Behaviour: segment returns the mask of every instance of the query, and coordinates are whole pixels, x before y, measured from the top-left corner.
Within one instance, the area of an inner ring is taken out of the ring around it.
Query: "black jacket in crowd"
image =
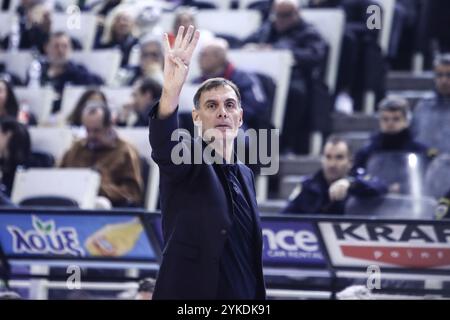
[[[350,177],[351,183],[347,198],[341,201],[330,201],[329,194],[329,185],[325,178],[322,169],[312,176],[305,179],[301,184],[301,190],[299,195],[293,200],[289,202],[286,208],[282,211],[283,213],[316,214],[326,214],[341,215],[345,214],[345,205],[349,196],[366,197],[372,197],[381,196],[387,193],[387,186],[379,181],[378,179],[362,175]]]

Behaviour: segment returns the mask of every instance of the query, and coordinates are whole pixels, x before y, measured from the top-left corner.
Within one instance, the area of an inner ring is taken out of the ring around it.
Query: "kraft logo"
[[[288,229],[280,230],[275,233],[270,229],[262,229],[263,236],[267,239],[267,243],[269,247],[269,250],[277,250],[296,251],[300,250],[308,252],[313,252],[319,250],[318,240],[315,234],[309,231],[305,230],[296,231]]]
[[[38,217],[32,215],[32,221],[33,229],[25,231],[16,226],[7,226],[7,228],[12,237],[13,247],[13,253],[41,254],[71,255],[75,256],[84,256],[84,251],[80,246],[77,234],[75,229],[70,227],[64,227],[56,229],[54,220],[50,220],[46,222],[41,221]]]
[[[442,243],[446,244],[450,243],[450,224],[444,224],[423,226],[419,225],[390,225],[374,223],[343,223],[341,224],[333,224],[333,230],[338,240],[349,240],[387,242],[397,243],[402,242]]]
[[[374,223],[370,224],[358,223],[354,224],[350,223],[344,224],[333,224],[333,228],[343,256],[348,257],[391,264],[397,266],[415,268],[423,268],[440,267],[450,265],[450,249],[448,244],[450,240],[450,227],[447,225],[386,225]],[[436,244],[445,244],[445,246],[436,246]],[[370,242],[370,244],[365,245],[364,242]],[[380,245],[383,243],[390,243],[387,245]],[[430,248],[430,244],[435,246]]]

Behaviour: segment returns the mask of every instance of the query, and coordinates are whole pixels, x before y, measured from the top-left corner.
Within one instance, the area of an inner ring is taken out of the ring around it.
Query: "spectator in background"
[[[144,79],[137,82],[133,90],[132,97],[133,101],[129,104],[126,104],[120,112],[116,121],[118,125],[124,126],[129,125],[136,127],[148,126],[149,122],[148,115],[155,102],[160,98],[162,91],[161,84],[152,79]]]
[[[263,90],[256,81],[251,78],[249,73],[238,69],[229,61],[227,56],[228,48],[228,43],[223,39],[215,38],[210,41],[205,43],[200,52],[199,59],[199,64],[201,71],[201,76],[193,80],[194,83],[201,83],[209,78],[222,77],[235,83],[241,93],[242,105],[244,112],[244,126],[248,128],[253,128],[257,129],[263,127],[263,123],[267,123],[269,121],[263,116],[267,116],[270,108],[270,103]]]
[[[91,88],[86,90],[81,96],[78,101],[73,111],[66,121],[72,126],[82,126],[82,114],[85,107],[90,104],[97,103],[107,105],[107,100],[105,94],[99,89],[95,88]]]
[[[68,35],[63,32],[56,32],[51,35],[45,47],[47,60],[42,63],[40,81],[40,85],[51,85],[60,97],[66,84],[79,85],[99,85],[103,84],[103,80],[99,76],[88,71],[85,67],[70,60],[70,58],[72,51],[72,46]],[[54,113],[60,109],[61,98],[58,98],[54,105],[52,112]]]
[[[0,168],[1,173],[0,196],[0,204],[10,204],[8,197],[10,197],[14,180],[16,169],[20,166],[28,166],[31,155],[31,146],[30,137],[26,127],[15,120],[15,118],[9,117],[4,117],[0,119]]]
[[[376,179],[361,175],[350,175],[350,170],[352,166],[352,158],[351,151],[347,142],[341,138],[332,135],[327,141],[324,147],[322,157],[322,169],[312,176],[304,180],[298,189],[300,193],[291,201],[283,211],[283,213],[300,213],[335,214],[340,215],[345,213],[345,205],[346,201],[350,195],[360,197],[371,197],[380,196],[386,193],[387,189],[385,185],[381,183]]]
[[[162,85],[163,73],[163,64],[164,62],[162,49],[162,45],[160,40],[153,37],[148,37],[141,40],[140,45],[140,58],[138,66],[129,66],[127,69],[128,73],[125,85],[133,85],[139,80],[146,78],[151,78],[153,79]]]
[[[195,17],[196,10],[191,8],[185,7],[179,7],[176,12],[174,23],[172,31],[168,35],[170,44],[172,47],[175,41],[175,36],[177,33],[180,26],[184,26],[184,32],[186,33],[190,25],[194,26],[197,30],[197,25]],[[210,40],[214,38],[214,34],[210,30],[199,29],[202,35],[199,40],[197,47],[194,53],[193,59],[198,59],[197,56],[201,50],[205,43],[209,42]]]
[[[118,7],[111,13],[112,17],[108,18],[110,25],[106,24],[101,41],[96,43],[95,48],[97,49],[114,48],[118,48],[122,54],[121,67],[125,67],[128,63],[131,50],[134,46],[138,44],[138,39],[136,36],[135,24],[134,17],[131,11],[123,7]]]
[[[15,86],[22,85],[22,80],[16,75],[12,73],[7,70],[5,64],[2,62],[0,62],[0,79],[4,80],[10,83]],[[1,49],[0,52],[1,54]]]
[[[292,52],[294,60],[284,122],[284,128],[281,139],[281,151],[286,152],[293,152],[298,154],[307,153],[309,148],[309,134],[312,129],[311,124],[312,110],[318,110],[320,106],[315,107],[312,94],[314,84],[323,83],[322,76],[327,56],[328,46],[313,26],[307,23],[301,18],[299,6],[297,0],[275,0],[272,6],[270,19],[264,23],[257,31],[246,39],[247,47],[259,49],[287,49]],[[325,119],[326,114],[320,116]]]
[[[45,46],[48,41],[51,32],[52,24],[52,13],[53,9],[50,3],[41,2],[43,3],[36,3],[29,6],[24,16],[24,20],[20,23],[20,31],[18,47],[20,49],[37,49],[40,54],[45,54]],[[11,43],[13,35],[12,33],[4,40],[4,47],[10,48],[15,45]],[[77,39],[71,38],[72,46],[75,50],[82,49],[81,43]]]
[[[430,146],[437,149],[441,153],[450,153],[450,100],[450,54],[446,53],[437,57],[434,63],[435,87],[435,97],[420,100],[414,109],[413,118],[413,130],[416,135],[417,140]]]
[[[0,119],[6,117],[16,118],[20,122],[26,124],[35,125],[37,122],[35,116],[28,110],[20,110],[19,102],[15,94],[11,85],[7,80],[0,79]]]
[[[437,154],[436,150],[430,149],[425,145],[415,140],[410,129],[410,122],[411,114],[408,101],[404,99],[396,97],[390,97],[381,101],[378,108],[379,120],[379,131],[371,139],[370,143],[357,152],[354,163],[354,170],[365,169],[371,156],[384,152],[396,152],[413,153],[419,155],[422,159],[427,160]],[[393,192],[399,192],[398,186],[391,186]]]
[[[129,144],[118,137],[116,132],[112,126],[110,110],[104,105],[97,105],[93,106],[88,106],[83,110],[82,117],[82,123],[86,130],[87,134],[86,138],[74,143],[70,149],[64,155],[61,163],[61,167],[92,168],[98,171],[101,176],[101,182],[99,195],[108,199],[114,207],[132,207],[141,205],[143,186],[140,167],[140,159],[136,150]]]

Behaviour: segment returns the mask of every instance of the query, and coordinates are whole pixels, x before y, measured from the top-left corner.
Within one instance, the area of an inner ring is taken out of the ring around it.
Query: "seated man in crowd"
[[[414,139],[410,129],[410,109],[408,101],[404,99],[395,97],[386,98],[379,103],[379,131],[371,139],[370,143],[357,152],[355,156],[353,171],[361,170],[366,171],[368,162],[372,156],[385,152],[413,153],[421,157],[421,160],[426,160],[425,164],[437,153],[435,149],[430,149],[423,144],[418,142]],[[390,192],[399,193],[409,193],[401,188],[401,184],[406,181],[398,181],[389,186]]]
[[[163,64],[164,62],[163,57],[162,46],[161,41],[157,39],[152,37],[148,37],[141,40],[140,45],[140,56],[139,65],[135,66],[130,66],[126,68],[127,74],[125,81],[125,85],[134,85],[137,81],[142,79],[149,78],[153,79],[162,85],[163,75]]]
[[[282,212],[285,213],[295,213],[344,214],[346,201],[349,195],[360,197],[371,197],[384,195],[387,191],[387,187],[376,179],[360,175],[350,175],[350,171],[352,164],[352,159],[351,151],[347,142],[341,138],[332,135],[327,141],[323,149],[322,162],[322,169],[312,176],[303,181],[299,189],[299,194],[287,206]]]
[[[201,49],[199,59],[199,65],[202,73],[200,77],[194,80],[195,83],[201,83],[209,78],[222,77],[235,83],[239,89],[242,99],[242,104],[244,111],[244,127],[257,129],[263,127],[267,120],[263,116],[268,115],[268,111],[270,107],[269,99],[265,94],[259,83],[252,78],[249,73],[243,71],[238,69],[229,61],[227,56],[228,46],[227,42],[223,39],[215,38],[204,44]]]
[[[283,153],[306,154],[309,150],[309,134],[314,129],[311,120],[316,116],[312,113],[322,109],[327,109],[326,103],[318,103],[314,97],[322,99],[328,94],[327,90],[319,94],[319,90],[313,90],[313,85],[316,89],[323,88],[323,73],[328,53],[328,45],[318,32],[315,27],[308,23],[302,18],[298,0],[274,0],[272,5],[270,19],[264,22],[260,28],[246,39],[247,46],[254,47],[259,50],[282,49],[291,51],[294,61],[292,68],[290,83],[280,147]],[[326,122],[327,114],[319,114],[320,122]]]
[[[420,100],[414,109],[413,120],[413,130],[416,135],[418,141],[425,143],[431,147],[436,148],[441,153],[450,153],[450,139],[447,138],[450,136],[450,127],[448,124],[450,121],[450,54],[445,54],[437,57],[434,64],[435,84],[435,96],[431,98]]]
[[[110,110],[105,105],[92,105],[85,108],[82,115],[82,123],[86,130],[88,137],[75,143],[65,154],[62,160],[61,167],[92,168],[99,171],[101,178],[101,182],[99,195],[108,198],[114,207],[125,206],[141,206],[143,188],[143,184],[140,167],[140,159],[136,150],[129,144],[118,137],[116,132],[112,127]]]
[[[119,114],[116,121],[118,125],[123,126],[145,127],[149,125],[148,115],[154,103],[160,98],[162,90],[161,84],[151,78],[138,81],[134,87],[132,95],[132,102],[123,106],[123,108]]]
[[[98,76],[88,71],[85,67],[70,60],[70,58],[72,51],[72,45],[69,36],[63,32],[56,32],[51,35],[45,47],[47,57],[47,61],[42,62],[42,68],[40,80],[40,84],[43,85],[50,84],[57,93],[61,95],[66,84],[79,85],[99,85],[103,84],[103,80]],[[61,99],[53,106],[52,112],[59,111]]]

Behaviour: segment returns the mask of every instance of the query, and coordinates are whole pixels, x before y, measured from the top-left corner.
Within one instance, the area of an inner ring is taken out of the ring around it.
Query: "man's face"
[[[124,13],[122,13],[117,15],[114,21],[113,26],[112,28],[114,33],[118,36],[125,36],[129,34],[131,32],[133,24],[133,19],[130,14]]]
[[[144,111],[151,104],[153,100],[153,95],[149,92],[141,92],[138,87],[139,86],[135,86],[132,93],[133,101],[133,106],[134,104],[135,111],[140,112]]]
[[[439,93],[444,96],[450,96],[450,65],[445,65],[441,64],[443,65],[438,65],[435,69],[435,82],[436,88]]]
[[[328,143],[325,145],[322,157],[322,167],[326,180],[330,183],[345,177],[349,172],[351,168],[351,161],[348,147],[345,142],[341,142],[334,144],[332,143]]]
[[[204,47],[200,53],[199,62],[200,68],[203,74],[211,74],[221,68],[225,67],[225,53],[220,47],[213,45],[209,45]]]
[[[111,128],[103,126],[103,111],[99,110],[95,110],[97,111],[93,113],[84,113],[82,119],[82,123],[86,130],[88,147],[95,150],[103,147],[109,144],[111,133]]]
[[[146,70],[150,66],[157,64],[162,66],[163,60],[163,56],[159,46],[157,44],[153,43],[148,43],[147,45],[143,46],[142,50],[141,48],[140,65],[141,69]]]
[[[46,47],[46,51],[48,59],[49,59],[50,63],[55,64],[65,64],[69,59],[72,49],[70,40],[68,36],[59,36],[57,37],[52,37]]]
[[[212,138],[217,139],[226,139],[227,141],[231,141],[237,136],[238,130],[241,127],[243,119],[243,110],[239,104],[237,96],[234,90],[230,86],[226,85],[217,87],[208,91],[203,92],[200,97],[200,105],[199,109],[194,109],[192,114],[195,125],[201,125],[204,138],[207,141],[211,141]]]
[[[409,125],[408,121],[401,111],[382,111],[380,114],[379,120],[380,132],[387,134],[395,134],[407,128]]]
[[[298,22],[300,18],[299,14],[298,9],[294,4],[288,1],[281,1],[275,3],[272,10],[274,17],[274,26],[278,32],[283,32],[294,26]]]

